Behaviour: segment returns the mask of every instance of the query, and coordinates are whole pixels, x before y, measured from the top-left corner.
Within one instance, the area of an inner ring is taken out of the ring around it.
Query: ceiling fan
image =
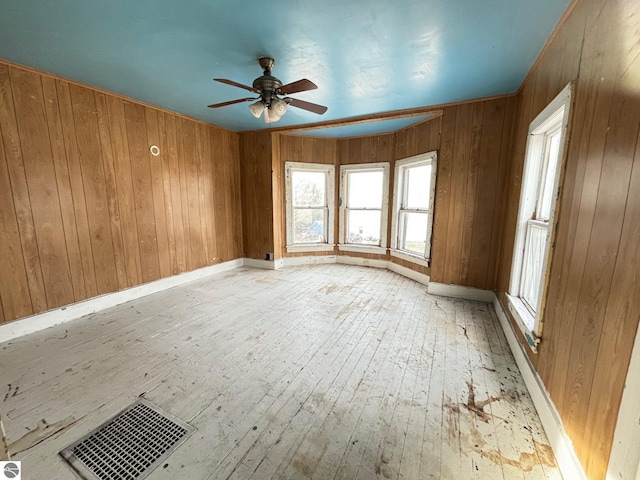
[[[248,106],[250,111],[257,119],[264,113],[264,119],[266,123],[272,123],[278,121],[286,111],[289,105],[318,114],[324,114],[328,107],[290,97],[278,98],[281,96],[317,89],[317,85],[305,78],[285,85],[270,73],[275,64],[275,59],[263,56],[258,58],[258,62],[264,71],[263,75],[254,80],[252,87],[227,79],[216,78],[212,80],[245,89],[260,95],[259,97],[245,98],[209,105],[208,108],[216,108],[243,102],[258,101]]]

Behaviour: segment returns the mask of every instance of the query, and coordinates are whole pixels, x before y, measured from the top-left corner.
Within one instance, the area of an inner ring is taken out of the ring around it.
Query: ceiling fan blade
[[[258,89],[245,85],[239,83],[231,80],[218,78],[214,78],[213,80],[233,86],[248,90],[258,94],[262,93]]]
[[[244,99],[239,99],[220,103],[208,105],[208,108],[216,108],[243,102],[258,100],[255,98],[242,98]]]
[[[297,81],[284,85],[278,89],[278,94],[285,95],[316,89],[319,88],[314,83],[307,79],[302,79]]]
[[[324,114],[328,109],[327,107],[309,102],[293,98],[288,97],[283,100],[290,105],[299,108],[318,114]]]

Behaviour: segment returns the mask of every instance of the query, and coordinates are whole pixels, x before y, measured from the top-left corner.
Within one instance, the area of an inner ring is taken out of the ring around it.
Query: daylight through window
[[[563,163],[563,147],[571,96],[570,84],[538,115],[530,125],[522,184],[508,300],[509,309],[519,325],[532,349],[536,350],[542,328],[542,315],[544,308],[546,280],[553,236],[553,222]]]
[[[386,247],[386,241],[388,193],[388,180],[389,164],[384,162],[379,164],[349,165],[341,166],[341,198],[340,227],[341,249],[348,249],[350,245],[357,247]]]
[[[287,246],[288,250],[297,246],[303,248],[324,247],[333,247],[333,230],[332,226],[333,210],[333,183],[334,167],[329,165],[310,164],[287,162],[286,167],[287,235]]]
[[[399,256],[407,255],[411,257],[410,260],[415,261],[416,257],[425,261],[430,257],[430,244],[432,225],[436,167],[436,154],[433,152],[398,161],[396,165],[394,212],[394,238],[392,254]]]

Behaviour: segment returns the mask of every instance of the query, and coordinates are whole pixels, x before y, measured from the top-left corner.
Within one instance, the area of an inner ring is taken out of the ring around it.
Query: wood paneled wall
[[[8,321],[241,256],[242,233],[239,213],[240,197],[238,138],[237,134],[25,69],[0,63],[0,264],[0,321]],[[150,154],[150,144],[161,148],[158,157]]]
[[[495,290],[497,283],[497,254],[502,235],[503,206],[506,195],[505,186],[510,157],[511,139],[517,103],[516,97],[504,97],[495,99],[445,107],[441,117],[403,130],[395,134],[395,161],[434,150],[438,151],[438,160],[430,274],[432,282],[461,285],[490,290]]]
[[[575,82],[564,184],[561,194],[555,247],[551,265],[550,282],[539,354],[529,356],[558,410],[589,479],[605,479],[621,396],[640,315],[640,138],[640,7],[636,0],[580,0],[562,25],[526,81],[519,99],[520,104],[511,172],[509,176],[509,194],[499,284],[501,293],[508,288],[522,168],[529,123],[569,81]]]
[[[264,153],[263,163],[264,185],[269,179],[266,168],[273,143],[279,146],[278,155],[272,155],[274,173],[282,176],[274,190],[280,190],[283,199],[279,202],[271,202],[273,195],[267,190],[259,196],[264,200],[255,204],[273,208],[280,227],[275,229],[282,241],[276,242],[277,256],[326,255],[326,252],[285,253],[284,162],[293,161],[332,164],[336,166],[336,186],[339,186],[339,166],[345,164],[389,162],[391,166],[390,192],[393,191],[395,161],[434,150],[438,151],[438,171],[431,269],[387,255],[348,252],[348,255],[374,259],[387,259],[430,276],[433,281],[493,290],[497,284],[497,253],[502,240],[502,224],[506,177],[509,165],[512,133],[517,103],[516,97],[501,98],[445,107],[442,116],[393,133],[343,139],[330,139],[273,133],[273,140],[265,134],[245,134],[264,136],[265,148],[247,145],[248,152],[255,148]],[[391,210],[387,235],[391,235]],[[271,217],[265,214],[260,216],[263,220]],[[246,221],[252,216],[250,212],[245,215]],[[337,217],[334,230],[338,231]],[[263,228],[268,230],[269,226],[263,223]],[[246,192],[250,196],[257,192]]]
[[[275,253],[277,250],[275,246],[274,199],[275,199],[273,187],[272,163],[274,159],[274,134],[266,131],[260,132],[240,133],[240,153],[242,196],[242,214],[244,246],[244,257],[264,260],[267,253]]]
[[[436,282],[459,285],[491,290],[496,289],[497,273],[497,254],[502,232],[502,209],[506,197],[505,182],[509,163],[513,122],[517,101],[513,96],[488,101],[471,103],[445,108],[441,121],[441,143],[439,149],[433,235],[433,256],[431,278]]]

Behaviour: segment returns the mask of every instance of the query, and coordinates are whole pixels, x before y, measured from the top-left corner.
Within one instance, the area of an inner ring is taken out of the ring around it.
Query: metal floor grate
[[[160,463],[165,459],[194,432],[195,428],[163,412],[156,406],[145,400],[140,400],[81,439],[59,452],[79,475],[86,479],[96,478],[102,480],[131,480],[144,478]]]

